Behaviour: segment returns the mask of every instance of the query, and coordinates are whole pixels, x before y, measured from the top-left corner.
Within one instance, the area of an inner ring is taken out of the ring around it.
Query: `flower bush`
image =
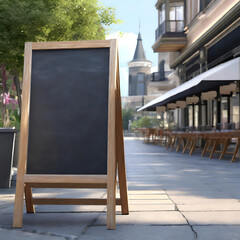
[[[18,129],[20,129],[20,112],[17,94],[16,89],[14,82],[13,76],[7,73],[6,68],[5,70],[5,65],[2,65],[0,69],[1,72],[0,85],[0,127],[14,127]]]

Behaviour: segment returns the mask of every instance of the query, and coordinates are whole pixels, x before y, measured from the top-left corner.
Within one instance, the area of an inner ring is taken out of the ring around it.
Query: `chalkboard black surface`
[[[47,50],[32,50],[32,64],[30,102],[29,129],[27,172],[29,174],[107,174],[107,162],[108,96],[109,74],[109,48],[92,48],[88,49],[69,49]]]

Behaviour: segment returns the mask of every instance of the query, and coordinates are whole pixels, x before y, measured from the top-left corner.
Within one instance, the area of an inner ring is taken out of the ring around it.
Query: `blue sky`
[[[128,96],[128,67],[127,63],[132,60],[134,53],[136,45],[137,37],[139,30],[139,20],[140,22],[140,29],[143,41],[143,45],[145,52],[146,58],[152,62],[152,71],[157,71],[157,53],[153,53],[152,46],[155,40],[155,30],[157,27],[157,11],[155,7],[157,0],[99,0],[104,6],[113,7],[116,9],[116,16],[119,20],[124,21],[120,24],[111,25],[111,29],[107,38],[118,38],[119,42],[120,68],[121,88],[121,92],[122,96]],[[122,34],[118,34],[121,32]]]

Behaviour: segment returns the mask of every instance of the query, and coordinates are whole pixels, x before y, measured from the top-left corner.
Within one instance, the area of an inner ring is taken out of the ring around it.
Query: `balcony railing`
[[[164,79],[164,74],[163,74],[160,72],[155,72],[151,74],[151,80],[154,82],[163,81]]]
[[[172,32],[183,32],[184,30],[184,20],[167,20],[163,22],[158,26],[158,27],[155,32],[155,39],[157,42],[157,40],[163,33]]]
[[[156,82],[168,80],[167,76],[173,71],[165,71],[163,72],[153,72],[151,75],[151,81]]]

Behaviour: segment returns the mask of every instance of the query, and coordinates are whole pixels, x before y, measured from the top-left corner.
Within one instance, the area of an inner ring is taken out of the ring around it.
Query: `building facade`
[[[169,63],[169,53],[167,52],[163,52],[158,54],[158,71],[151,74],[151,81],[149,82],[148,83],[147,87],[147,91],[149,95],[160,95],[165,93],[166,92],[179,85],[179,83],[178,79],[170,68]]]
[[[158,72],[151,73],[151,69],[152,63],[148,60],[146,58],[143,46],[142,41],[141,33],[139,32],[135,51],[134,55],[133,60],[128,63],[129,69],[129,97],[122,97],[124,106],[133,108],[137,109],[152,100],[157,96],[163,94],[178,85],[178,78],[174,75],[169,67],[169,53],[164,53],[159,56],[158,61],[159,61],[158,68]]]
[[[158,27],[155,33],[155,42],[152,49],[161,56],[161,54],[169,54],[169,65],[172,70],[174,75],[178,78],[180,84],[185,83],[201,74],[210,70],[224,63],[240,57],[240,0],[158,0],[156,6],[158,13]],[[197,103],[187,104],[187,108],[177,108],[178,118],[177,120],[178,126],[185,126],[192,127],[207,126],[224,129],[228,127],[232,124],[234,128],[239,129],[239,81],[235,81],[237,88],[226,95],[220,91],[220,86],[213,89],[216,93],[216,97],[206,100],[201,97],[201,92],[195,95],[200,98]],[[187,99],[178,99],[182,101]]]

